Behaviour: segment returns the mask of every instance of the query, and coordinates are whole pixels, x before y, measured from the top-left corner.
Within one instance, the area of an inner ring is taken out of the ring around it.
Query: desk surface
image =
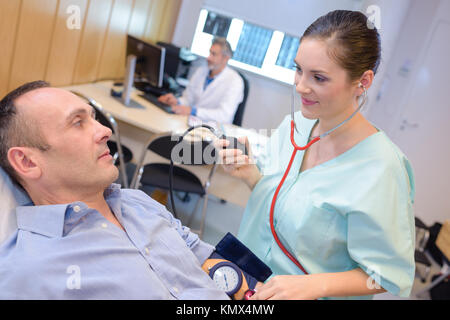
[[[158,133],[166,132],[183,133],[188,127],[188,116],[170,114],[158,108],[145,99],[139,96],[139,92],[133,89],[131,95],[131,99],[140,104],[143,108],[128,107],[124,106],[121,100],[110,95],[110,90],[113,84],[112,80],[100,82],[63,87],[63,89],[76,91],[97,101],[107,111],[111,113],[118,122],[121,138],[121,142],[131,149],[135,159],[139,159],[144,145],[153,134]],[[250,191],[244,182],[225,173],[219,165],[212,179],[209,191],[212,194],[220,198],[244,207],[250,195]],[[245,129],[231,125],[224,125],[223,127],[227,136],[247,136],[250,142],[253,154],[258,155],[259,147],[265,143],[267,137],[259,134],[255,131]],[[202,181],[206,181],[208,170],[201,166],[190,166],[189,170],[197,174]],[[156,157],[146,157],[146,162],[155,161],[164,161],[164,159]]]
[[[95,100],[101,104],[103,108],[112,114],[116,119],[121,120],[142,129],[154,133],[169,132],[183,132],[188,128],[187,121],[188,117],[174,114],[170,114],[153,105],[145,99],[139,96],[139,91],[133,88],[131,95],[131,99],[140,104],[143,108],[131,107],[126,107],[119,98],[111,96],[110,93],[113,83],[111,80],[102,82],[92,83],[65,87],[62,89],[77,91]]]

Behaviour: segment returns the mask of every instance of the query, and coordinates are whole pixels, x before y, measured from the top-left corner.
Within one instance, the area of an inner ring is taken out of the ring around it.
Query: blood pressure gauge
[[[234,264],[228,261],[223,261],[218,263],[211,268],[209,272],[210,277],[212,278],[218,289],[225,291],[227,295],[231,296],[237,292],[242,287],[243,278],[241,270]]]

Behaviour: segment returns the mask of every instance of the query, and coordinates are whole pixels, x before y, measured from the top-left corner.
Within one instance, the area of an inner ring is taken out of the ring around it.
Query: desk
[[[136,108],[124,106],[120,100],[110,95],[110,90],[113,85],[113,81],[104,81],[93,83],[63,87],[63,89],[76,91],[95,100],[102,105],[103,108],[114,116],[117,122],[119,127],[122,144],[126,145],[133,152],[134,160],[140,159],[143,147],[153,134],[165,132],[183,133],[188,127],[188,117],[174,114],[169,114],[155,106],[140,96],[138,90],[133,90],[130,97],[145,108]],[[244,182],[225,173],[220,165],[218,166],[212,179],[209,189],[209,193],[219,198],[238,205],[244,208],[251,192]],[[267,137],[256,134],[256,132],[229,125],[224,126],[227,135],[242,136],[247,134],[253,151],[253,144],[260,145]],[[209,170],[201,166],[188,166],[186,168],[194,173],[199,177],[202,182],[206,181]],[[168,162],[167,160],[158,156],[148,152],[145,159],[146,162]]]

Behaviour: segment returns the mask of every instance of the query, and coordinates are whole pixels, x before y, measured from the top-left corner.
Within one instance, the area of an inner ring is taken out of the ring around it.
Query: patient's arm
[[[241,287],[238,292],[235,293],[232,298],[235,300],[243,300],[246,292],[250,289],[245,276],[243,273],[243,279]],[[229,260],[221,259],[207,259],[202,266],[202,268],[209,276],[210,269],[215,265],[220,262],[224,261],[228,261]]]

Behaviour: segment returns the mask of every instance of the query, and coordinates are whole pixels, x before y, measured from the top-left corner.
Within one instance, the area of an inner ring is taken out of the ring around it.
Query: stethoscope
[[[356,110],[349,117],[333,128],[322,134],[318,136],[310,138],[310,141],[306,145],[302,147],[297,145],[294,138],[294,130],[298,132],[295,122],[294,115],[295,107],[295,103],[296,85],[293,86],[292,96],[291,103],[291,118],[290,139],[294,149],[292,154],[287,168],[275,192],[271,203],[270,212],[270,226],[272,234],[275,240],[280,248],[287,257],[299,268],[306,274],[308,273],[298,260],[287,250],[280,240],[276,232],[274,224],[274,211],[277,198],[280,190],[285,181],[285,180],[288,175],[296,155],[297,151],[302,151],[307,149],[320,140],[327,136],[347,122],[354,117],[355,114],[360,111],[362,107],[365,103],[367,99],[367,90],[360,82],[359,87],[362,87],[364,91],[363,96],[363,100]]]

